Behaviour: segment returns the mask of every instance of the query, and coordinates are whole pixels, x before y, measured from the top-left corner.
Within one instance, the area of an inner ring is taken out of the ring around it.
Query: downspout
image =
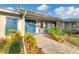
[[[23,39],[22,42],[23,40],[23,45],[24,53],[27,54],[26,46],[25,45],[24,38],[21,39]],[[22,18],[23,18],[23,22],[24,21],[26,20],[24,19],[26,15],[27,11],[26,13],[26,9],[25,11]],[[22,38],[24,36],[25,32],[22,34]]]

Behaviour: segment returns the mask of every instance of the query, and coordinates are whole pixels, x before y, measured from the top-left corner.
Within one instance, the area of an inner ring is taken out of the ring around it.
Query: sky
[[[0,4],[1,9],[2,8],[6,8],[10,9],[17,8],[21,7],[31,9],[31,10],[43,13],[47,14],[51,16],[57,17],[65,19],[72,18],[79,18],[79,4]]]

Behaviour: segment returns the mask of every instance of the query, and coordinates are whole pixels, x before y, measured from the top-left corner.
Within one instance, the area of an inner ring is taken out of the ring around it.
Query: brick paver
[[[71,47],[58,42],[50,39],[51,38],[48,38],[43,35],[35,35],[37,42],[38,47],[42,48],[43,51],[47,54],[78,54],[79,52],[79,50],[75,49],[76,48],[71,48]]]

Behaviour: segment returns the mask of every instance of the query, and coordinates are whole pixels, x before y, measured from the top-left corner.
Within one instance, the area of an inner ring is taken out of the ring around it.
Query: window
[[[5,31],[7,35],[8,31],[8,30],[12,29],[17,30],[17,18],[16,17],[12,18],[11,17],[7,17],[6,20],[6,27]]]

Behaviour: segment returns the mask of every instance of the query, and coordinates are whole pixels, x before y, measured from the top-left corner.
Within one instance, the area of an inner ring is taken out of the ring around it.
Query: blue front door
[[[5,28],[6,35],[10,29],[18,30],[17,29],[17,18],[16,17],[14,18],[7,17],[6,20],[6,30]]]
[[[35,20],[29,20],[27,18],[25,22],[26,26],[25,24],[26,29],[25,27],[26,32],[29,32],[34,33],[35,32],[36,22]]]

